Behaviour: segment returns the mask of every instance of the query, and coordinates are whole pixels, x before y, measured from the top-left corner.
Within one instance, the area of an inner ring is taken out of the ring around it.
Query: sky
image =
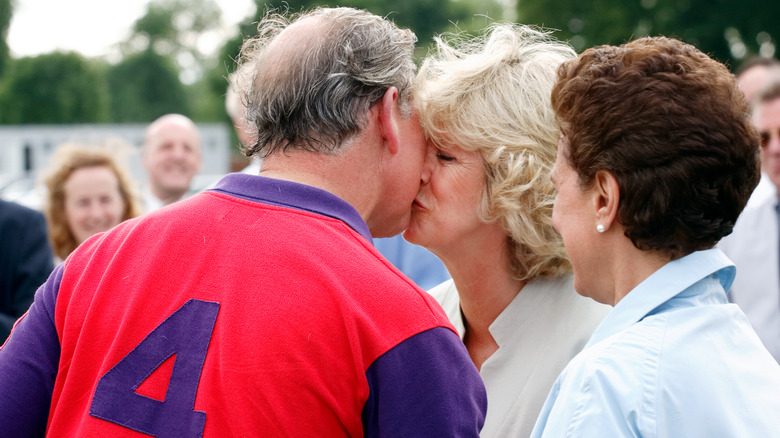
[[[129,35],[132,24],[146,12],[146,6],[151,0],[15,0],[14,12],[7,37],[7,42],[13,57],[33,56],[58,50],[78,52],[87,57],[108,56],[115,50],[117,43],[123,40]],[[223,12],[224,31],[220,34],[205,38],[203,42],[205,52],[215,50],[228,38],[234,35],[236,23],[247,17],[254,9],[254,2],[250,0],[223,0],[217,2]]]

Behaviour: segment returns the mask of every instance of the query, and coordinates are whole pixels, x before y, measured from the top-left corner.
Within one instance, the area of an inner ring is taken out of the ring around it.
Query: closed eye
[[[448,155],[441,151],[438,151],[436,155],[437,159],[441,161],[450,162],[455,161],[455,158],[449,155]]]

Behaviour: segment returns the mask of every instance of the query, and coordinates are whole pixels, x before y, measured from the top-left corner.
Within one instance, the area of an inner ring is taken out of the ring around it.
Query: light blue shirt
[[[566,367],[554,384],[534,428],[533,437],[780,437],[780,367],[761,343],[743,313],[736,305],[728,303],[725,294],[734,279],[735,267],[718,248],[696,252],[667,264],[642,282],[620,301],[595,331],[585,348]]]
[[[389,238],[374,238],[373,242],[377,250],[398,269],[424,290],[428,290],[450,278],[448,271],[439,258],[425,248],[408,242],[400,234]]]

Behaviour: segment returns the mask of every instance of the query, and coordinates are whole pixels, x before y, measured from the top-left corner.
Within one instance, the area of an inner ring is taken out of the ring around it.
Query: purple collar
[[[223,177],[211,190],[251,201],[297,209],[314,213],[341,220],[372,243],[372,238],[367,225],[355,209],[347,202],[327,191],[314,187],[293,182],[246,174],[232,173]]]

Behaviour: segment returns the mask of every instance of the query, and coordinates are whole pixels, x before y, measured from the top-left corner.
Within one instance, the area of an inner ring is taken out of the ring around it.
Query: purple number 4
[[[202,437],[207,413],[194,410],[195,399],[203,366],[219,309],[219,303],[190,299],[152,331],[128,354],[100,378],[96,388],[90,410],[90,415],[142,433],[160,438],[177,437]],[[136,389],[164,362],[176,353],[175,362],[164,401],[160,401],[135,393]]]

